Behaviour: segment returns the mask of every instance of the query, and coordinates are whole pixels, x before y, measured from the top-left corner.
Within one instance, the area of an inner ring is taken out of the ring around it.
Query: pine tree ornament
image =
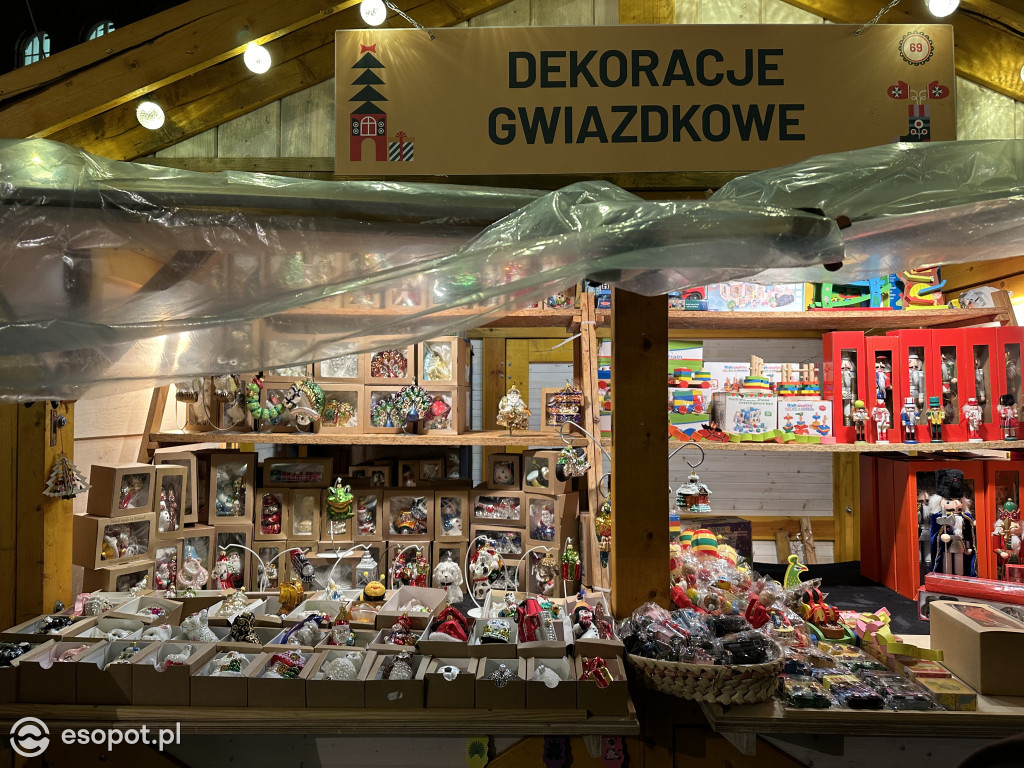
[[[52,497],[58,497],[65,500],[71,500],[76,496],[89,490],[91,485],[84,476],[65,454],[61,453],[57,459],[47,481],[43,494]]]

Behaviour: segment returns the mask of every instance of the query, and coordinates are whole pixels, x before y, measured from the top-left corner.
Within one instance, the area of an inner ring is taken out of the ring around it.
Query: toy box
[[[943,665],[982,695],[1019,695],[1024,688],[1024,668],[1014,664],[1007,664],[1005,660],[1017,658],[1024,652],[1024,624],[991,606],[977,603],[937,601],[931,604],[930,633],[932,645],[943,650]]]
[[[805,307],[804,291],[805,287],[804,283],[792,284],[762,285],[743,282],[728,282],[716,284],[710,284],[705,288],[709,311],[750,311],[767,312],[790,311],[804,311]]]
[[[833,433],[833,425],[832,402],[822,400],[806,400],[787,398],[778,398],[778,428],[798,436],[816,435],[821,438],[834,440]]]
[[[703,528],[711,531],[718,536],[720,544],[726,544],[734,548],[740,557],[752,563],[752,521],[740,517],[726,516],[697,517],[685,515],[679,515],[679,527],[684,530],[695,530]],[[673,539],[678,539],[678,533],[674,534]]]
[[[740,436],[740,438],[753,439],[773,433],[778,427],[778,407],[777,398],[773,395],[751,395],[729,394],[726,401],[725,422],[721,426],[727,433]]]
[[[823,398],[832,402],[836,421],[833,431],[838,441],[848,443],[855,442],[855,430],[852,419],[853,405],[856,400],[862,400],[869,411],[873,387],[868,387],[873,367],[866,359],[864,334],[860,331],[838,331],[823,335],[823,355],[822,390]]]

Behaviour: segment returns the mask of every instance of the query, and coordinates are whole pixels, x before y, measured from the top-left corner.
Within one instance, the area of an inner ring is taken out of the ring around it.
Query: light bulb
[[[1022,81],[1024,81],[1024,66],[1022,66],[1022,67],[1019,74]]]
[[[144,127],[151,130],[159,129],[165,123],[165,116],[164,112],[160,106],[150,101],[146,101],[138,105],[136,112],[136,116],[139,123]]]
[[[945,17],[953,13],[959,5],[960,0],[926,0],[926,4],[929,11],[932,15],[940,18]]]
[[[267,72],[271,66],[272,61],[269,51],[262,46],[254,42],[250,42],[246,47],[243,56],[243,60],[247,68],[254,73],[261,74]]]
[[[363,0],[360,4],[360,13],[363,20],[366,24],[373,26],[379,26],[385,21],[387,14],[387,9],[383,0]]]

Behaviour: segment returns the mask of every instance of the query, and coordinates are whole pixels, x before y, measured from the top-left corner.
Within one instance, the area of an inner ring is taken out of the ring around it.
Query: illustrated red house
[[[374,142],[376,161],[388,161],[387,116],[383,109],[373,102],[387,101],[386,97],[379,93],[373,86],[377,84],[383,84],[383,80],[372,70],[384,68],[373,54],[376,46],[366,46],[362,56],[352,68],[364,70],[353,84],[363,86],[349,101],[354,102],[362,102],[350,112],[350,161],[358,161],[362,159],[363,146],[368,139]]]

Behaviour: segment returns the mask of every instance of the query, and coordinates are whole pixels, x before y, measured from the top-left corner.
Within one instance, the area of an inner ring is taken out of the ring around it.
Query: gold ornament
[[[507,427],[510,433],[516,429],[524,430],[528,429],[531,412],[522,397],[518,389],[513,385],[508,390],[506,395],[502,397],[499,403],[497,418],[497,424],[502,427]]]

